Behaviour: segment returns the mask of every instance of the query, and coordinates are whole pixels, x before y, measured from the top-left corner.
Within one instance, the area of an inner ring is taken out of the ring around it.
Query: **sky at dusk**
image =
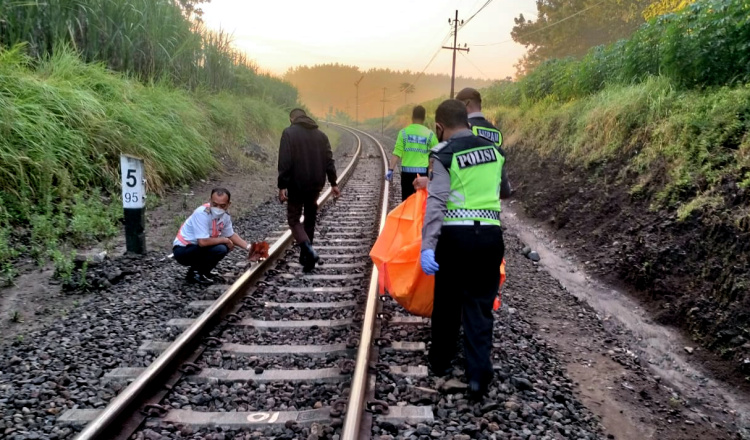
[[[281,75],[292,66],[331,63],[356,65],[363,69],[376,67],[421,72],[445,40],[445,45],[453,43],[446,40],[451,29],[447,21],[459,10],[459,20],[466,20],[484,4],[487,0],[382,0],[378,1],[340,0],[299,1],[294,0],[258,1],[248,0],[214,0],[203,6],[205,24],[212,29],[222,29],[233,34],[235,46],[244,51],[259,64],[262,70]],[[509,40],[514,18],[523,13],[526,18],[535,19],[535,0],[494,0],[458,32],[458,45],[468,44],[471,52],[457,55],[457,75],[479,78],[497,79],[515,75],[514,65],[524,52],[524,47]],[[450,74],[452,57],[451,50],[441,50],[426,72]]]

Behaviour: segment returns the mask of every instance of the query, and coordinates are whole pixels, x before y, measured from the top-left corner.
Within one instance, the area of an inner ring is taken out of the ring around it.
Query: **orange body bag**
[[[381,295],[386,292],[408,311],[413,314],[425,317],[431,317],[434,297],[434,276],[427,276],[422,270],[420,261],[422,229],[424,218],[427,195],[427,189],[420,189],[388,214],[384,228],[370,253],[371,257],[379,272],[379,290]],[[501,279],[493,309],[497,310],[500,306],[500,296],[499,289],[505,281],[505,262],[504,259],[500,269]]]

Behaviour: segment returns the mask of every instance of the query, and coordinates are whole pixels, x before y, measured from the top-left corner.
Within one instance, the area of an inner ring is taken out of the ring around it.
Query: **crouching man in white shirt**
[[[236,246],[249,251],[251,246],[234,232],[230,216],[227,212],[230,206],[231,193],[225,188],[214,188],[210,196],[210,202],[197,208],[180,228],[173,243],[173,252],[175,260],[182,265],[189,267],[186,279],[189,283],[195,283],[203,285],[209,285],[217,281],[222,281],[220,277],[211,272],[222,259]]]

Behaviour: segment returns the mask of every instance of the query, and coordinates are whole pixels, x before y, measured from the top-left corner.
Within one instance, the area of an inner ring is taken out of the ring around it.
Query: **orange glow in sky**
[[[365,70],[374,67],[421,72],[452,30],[447,21],[459,10],[459,20],[466,20],[482,6],[486,0],[384,0],[377,1],[341,0],[300,1],[296,0],[256,1],[250,0],[213,0],[210,4],[203,5],[205,24],[212,29],[222,29],[233,34],[235,46],[244,51],[259,64],[262,70],[281,75],[292,66],[332,63],[355,65]],[[535,0],[494,0],[458,32],[458,45],[469,44],[470,53],[457,56],[457,76],[497,79],[515,75],[514,65],[524,52],[524,47],[509,40],[514,18],[523,13],[526,18],[535,19]],[[426,72],[450,74],[452,57],[451,50],[441,50]],[[452,38],[444,44],[452,45]]]

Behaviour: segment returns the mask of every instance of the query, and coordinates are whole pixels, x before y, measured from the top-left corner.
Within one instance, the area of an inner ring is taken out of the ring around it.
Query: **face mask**
[[[225,210],[222,209],[217,207],[211,207],[211,211],[213,215],[218,217],[225,213]]]

